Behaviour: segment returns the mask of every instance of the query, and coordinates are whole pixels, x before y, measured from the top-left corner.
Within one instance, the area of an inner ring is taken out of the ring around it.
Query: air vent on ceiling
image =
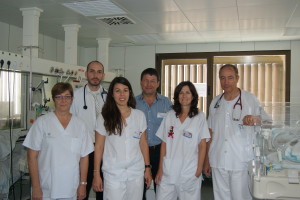
[[[125,16],[114,16],[110,17],[98,17],[97,19],[107,24],[112,26],[113,25],[122,25],[131,24],[135,24],[135,22],[129,18]]]

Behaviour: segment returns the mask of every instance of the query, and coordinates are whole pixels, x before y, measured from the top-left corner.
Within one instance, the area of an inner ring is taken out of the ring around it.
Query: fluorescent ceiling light
[[[70,3],[64,3],[63,5],[85,16],[96,16],[115,15],[126,14],[126,12],[120,8],[110,1],[108,0],[96,0],[94,1],[82,1]]]

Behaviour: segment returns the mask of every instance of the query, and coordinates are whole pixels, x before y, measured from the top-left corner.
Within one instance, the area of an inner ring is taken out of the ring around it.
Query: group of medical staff
[[[214,98],[210,106],[208,120],[203,112],[198,109],[198,96],[195,86],[189,81],[184,81],[177,85],[174,92],[173,104],[169,99],[156,92],[160,84],[159,73],[153,68],[146,69],[141,73],[140,82],[142,93],[135,97],[130,83],[125,77],[117,77],[113,79],[107,91],[100,85],[105,76],[103,64],[97,61],[93,61],[88,64],[85,73],[88,83],[75,91],[69,83],[58,83],[51,89],[52,96],[55,106],[55,110],[38,118],[31,128],[24,142],[24,146],[28,147],[28,163],[32,186],[32,200],[50,200],[59,199],[63,200],[88,199],[91,188],[96,190],[96,200],[137,200],[146,199],[146,191],[150,186],[153,180],[157,200],[195,200],[201,199],[202,172],[207,176],[212,176],[213,182],[214,200],[248,200],[252,199],[248,186],[247,173],[247,163],[253,159],[252,144],[255,135],[253,126],[260,124],[259,102],[254,95],[238,88],[237,85],[239,78],[237,66],[229,64],[222,66],[219,71],[220,84],[224,92],[218,96]]]

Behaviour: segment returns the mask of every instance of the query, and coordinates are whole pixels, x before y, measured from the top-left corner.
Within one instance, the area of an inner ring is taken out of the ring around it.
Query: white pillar
[[[78,39],[78,33],[79,29],[81,26],[77,24],[69,24],[67,25],[63,25],[65,33],[65,50],[64,48],[65,54],[65,60],[64,58],[65,63],[75,65],[77,65],[77,57]]]
[[[21,8],[20,11],[22,11],[23,21],[23,41],[22,43],[24,48],[23,49],[22,54],[28,56],[31,54],[32,57],[38,57],[38,49],[39,29],[39,21],[40,13],[44,11],[36,7],[32,7],[30,8]]]
[[[101,62],[104,66],[105,69],[108,70],[109,66],[108,67],[109,51],[109,44],[111,40],[110,38],[97,38],[98,44],[98,49],[97,60]]]

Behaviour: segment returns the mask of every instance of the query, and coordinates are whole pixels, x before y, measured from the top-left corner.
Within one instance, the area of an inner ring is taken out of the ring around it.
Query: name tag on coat
[[[161,112],[157,113],[157,118],[165,118],[167,115],[167,113],[159,113]]]

